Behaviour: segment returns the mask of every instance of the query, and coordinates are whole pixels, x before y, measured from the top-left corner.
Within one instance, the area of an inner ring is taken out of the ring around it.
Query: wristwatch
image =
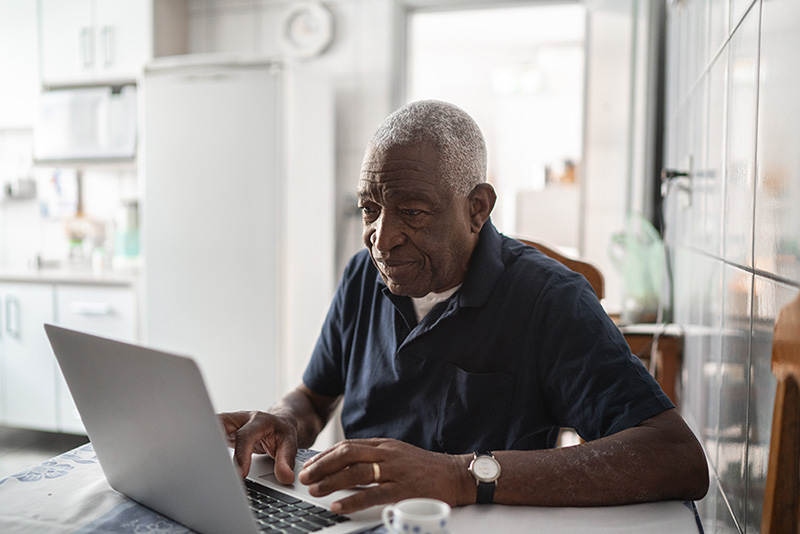
[[[471,475],[475,478],[477,485],[477,504],[488,504],[493,502],[493,497],[497,482],[501,472],[501,466],[497,460],[491,452],[474,452],[473,458],[468,468]]]

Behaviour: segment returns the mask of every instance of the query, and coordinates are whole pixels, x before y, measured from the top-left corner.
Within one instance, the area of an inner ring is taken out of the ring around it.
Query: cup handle
[[[391,524],[392,519],[394,515],[393,505],[387,505],[382,511],[382,519],[383,523],[387,530],[390,534],[394,532],[394,530]]]

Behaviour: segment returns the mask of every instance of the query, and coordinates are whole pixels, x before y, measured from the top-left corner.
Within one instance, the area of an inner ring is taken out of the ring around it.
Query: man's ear
[[[483,183],[476,186],[471,192],[469,197],[470,203],[470,212],[471,228],[474,233],[479,233],[483,225],[488,219],[494,207],[496,200],[496,192],[490,184]]]

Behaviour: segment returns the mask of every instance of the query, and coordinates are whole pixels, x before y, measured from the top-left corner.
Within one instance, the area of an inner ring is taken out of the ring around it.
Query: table
[[[0,480],[0,532],[7,534],[63,533],[98,534],[123,533],[182,534],[191,532],[184,527],[130,500],[113,490],[106,481],[90,443],[23,471]],[[496,532],[505,534],[547,532],[572,533],[626,533],[671,534],[703,532],[693,502],[667,501],[625,506],[589,508],[553,508],[491,505],[459,507],[452,512],[452,534],[463,534]],[[377,527],[372,534],[384,533],[383,527]]]
[[[640,358],[646,366],[650,368],[662,389],[674,404],[679,408],[680,375],[682,362],[683,342],[683,330],[679,325],[669,324],[641,324],[623,325],[617,324],[628,344],[632,353]],[[654,342],[658,349],[654,351]]]

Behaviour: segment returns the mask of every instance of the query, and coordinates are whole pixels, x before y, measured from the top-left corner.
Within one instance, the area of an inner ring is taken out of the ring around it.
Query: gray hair
[[[473,119],[462,109],[452,104],[434,100],[422,100],[405,105],[388,116],[373,135],[368,145],[368,153],[372,151],[383,152],[395,147],[404,147],[430,143],[439,153],[439,170],[441,177],[452,189],[456,194],[465,197],[479,184],[486,181],[486,148],[484,139],[480,129]]]

